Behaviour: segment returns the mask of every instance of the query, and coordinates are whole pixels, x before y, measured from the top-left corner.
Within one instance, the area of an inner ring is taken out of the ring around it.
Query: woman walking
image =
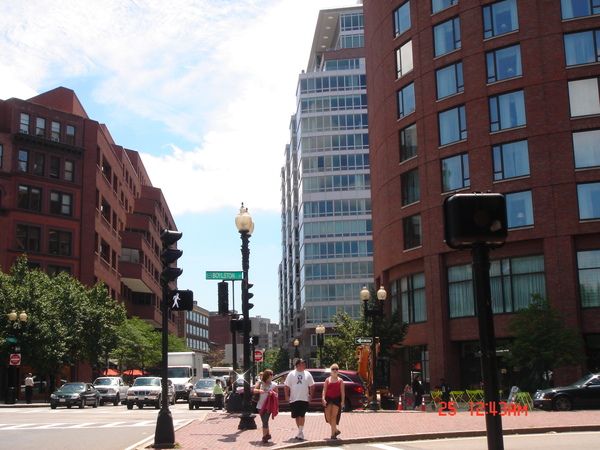
[[[271,438],[269,427],[269,414],[277,415],[278,409],[278,401],[276,389],[276,385],[272,382],[273,374],[272,370],[268,369],[263,372],[261,380],[256,385],[253,392],[260,394],[256,407],[260,415],[262,423],[262,442],[267,443]]]
[[[322,394],[323,405],[325,408],[325,421],[330,424],[331,430],[331,439],[337,439],[337,437],[341,432],[337,427],[340,420],[342,407],[345,403],[345,389],[343,380],[338,377],[339,368],[337,364],[333,364],[330,368],[332,374],[325,381]]]

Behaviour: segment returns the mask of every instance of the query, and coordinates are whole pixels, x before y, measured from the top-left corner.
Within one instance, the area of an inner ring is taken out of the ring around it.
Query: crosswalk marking
[[[401,450],[400,448],[387,445],[383,444],[368,444],[369,447],[373,447],[377,448],[381,450]]]
[[[153,426],[156,424],[156,420],[147,420],[143,421],[119,422],[102,423],[102,422],[75,423],[71,424],[65,423],[54,423],[50,424],[38,423],[16,424],[0,424],[0,432],[10,430],[22,430],[45,429],[74,429],[83,428],[87,429],[92,428],[113,428],[136,427],[144,427]],[[174,426],[187,421],[185,420],[174,420]]]

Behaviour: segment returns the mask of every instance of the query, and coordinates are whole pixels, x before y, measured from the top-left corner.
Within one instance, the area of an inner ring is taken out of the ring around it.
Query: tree
[[[219,348],[215,345],[216,346],[211,346],[209,351],[205,359],[205,363],[210,365],[212,367],[222,367],[224,363],[225,355],[225,351]]]
[[[283,372],[289,369],[289,355],[287,350],[283,346],[279,347],[280,348],[265,351],[264,360],[264,368],[272,370],[274,374],[279,374],[277,373]]]
[[[551,372],[555,368],[573,365],[581,361],[582,355],[583,342],[578,330],[572,327],[566,327],[564,321],[565,316],[552,306],[549,301],[537,294],[532,294],[532,301],[528,307],[518,310],[506,330],[515,338],[508,346],[509,353],[504,360],[509,364],[528,368],[536,378],[539,387],[544,386],[550,378]]]

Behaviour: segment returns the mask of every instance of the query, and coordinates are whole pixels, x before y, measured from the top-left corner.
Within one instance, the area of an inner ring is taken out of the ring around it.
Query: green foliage
[[[547,374],[556,368],[577,364],[582,360],[583,341],[577,329],[565,326],[564,317],[558,310],[551,306],[549,301],[537,294],[532,294],[532,301],[528,307],[520,309],[510,321],[507,330],[515,338],[508,346],[509,354],[504,358],[508,364],[528,368],[537,378],[535,385],[542,386],[547,378]]]
[[[273,371],[274,374],[279,374],[277,373],[283,372],[289,369],[289,354],[287,350],[283,346],[279,347],[280,348],[265,351],[264,358],[264,367]]]

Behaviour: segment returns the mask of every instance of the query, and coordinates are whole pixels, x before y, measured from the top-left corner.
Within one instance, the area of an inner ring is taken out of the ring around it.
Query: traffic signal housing
[[[193,296],[193,291],[189,290],[174,290],[170,292],[168,299],[169,305],[170,310],[180,311],[182,310],[189,311],[193,310],[194,303]]]
[[[243,301],[247,302],[247,306],[248,310],[253,308],[255,304],[249,303],[249,300],[255,295],[252,293],[248,291],[255,285],[252,283],[246,282],[246,289],[243,290],[243,294],[244,296]]]
[[[221,315],[229,315],[229,293],[228,289],[229,285],[226,281],[218,282],[218,313]]]
[[[505,196],[498,193],[466,193],[462,194],[456,194],[446,198],[444,204],[445,238],[446,244],[453,249],[470,248],[481,245],[492,247],[499,247],[503,245],[508,235],[506,204]]]
[[[163,269],[161,273],[161,280],[167,284],[176,280],[183,272],[183,268],[171,267],[171,264],[175,263],[183,254],[183,250],[169,247],[182,238],[182,232],[164,229],[160,236],[163,247],[161,254],[161,261],[163,265]]]

